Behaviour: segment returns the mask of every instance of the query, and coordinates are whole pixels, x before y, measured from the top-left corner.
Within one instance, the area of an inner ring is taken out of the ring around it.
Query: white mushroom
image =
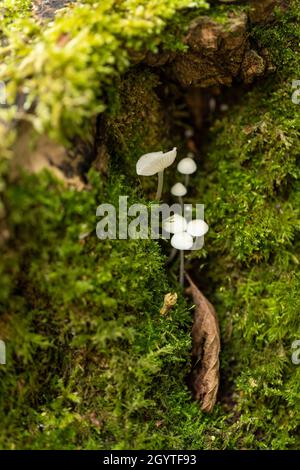
[[[227,104],[223,103],[220,105],[220,109],[223,113],[224,112],[228,111],[229,107]]]
[[[194,133],[193,129],[189,129],[191,128],[185,130],[185,136],[186,138],[190,138],[193,137]]]
[[[176,213],[175,214],[169,217],[163,221],[162,226],[163,228],[166,232],[174,234],[178,233],[185,232],[187,228],[187,222],[185,218],[180,215]]]
[[[178,232],[174,234],[171,240],[171,245],[175,248],[182,251],[191,249],[193,245],[193,238],[191,235],[184,231],[180,232]]]
[[[193,249],[201,249],[204,243],[203,237],[207,232],[209,228],[207,224],[204,220],[200,219],[196,219],[189,222],[188,221],[187,231],[191,236],[196,237],[196,241],[194,245]]]
[[[209,100],[209,109],[211,113],[214,113],[216,109],[216,99],[213,97],[212,96]]]
[[[177,166],[177,170],[181,173],[187,175],[189,175],[193,173],[197,170],[197,166],[194,160],[195,159],[189,158],[191,157],[186,157],[179,161],[178,165]]]
[[[187,186],[189,181],[189,175],[194,173],[197,169],[197,166],[194,160],[195,159],[189,158],[191,157],[186,157],[179,161],[178,166],[177,164],[177,169],[180,173],[185,175],[185,186]]]
[[[178,197],[181,197],[187,194],[187,188],[181,183],[179,182],[172,186],[171,190],[171,194]]]
[[[179,201],[181,205],[182,208],[183,206],[183,202],[182,197],[186,195],[187,193],[187,188],[181,183],[179,182],[172,186],[171,190],[171,194],[179,198]]]
[[[176,146],[171,151],[164,153],[162,151],[145,154],[141,156],[136,165],[136,171],[138,175],[147,176],[151,176],[158,173],[158,184],[156,196],[156,199],[160,199],[161,197],[163,185],[163,175],[165,168],[169,167],[175,160],[177,153]]]
[[[184,284],[184,252],[185,250],[189,250],[192,248],[193,244],[193,237],[189,234],[186,232],[179,232],[174,234],[171,240],[171,245],[175,248],[179,250],[180,250],[180,283],[182,287]]]
[[[162,225],[163,229],[170,234],[171,233],[173,234],[186,231],[187,227],[187,222],[185,218],[180,215],[176,213],[175,214],[163,220]],[[173,247],[170,254],[169,259],[168,257],[167,263],[169,263],[173,260],[176,255],[177,251],[177,249]]]
[[[209,228],[207,224],[204,220],[198,219],[194,219],[189,222],[187,226],[187,233],[194,237],[200,237],[206,234]]]

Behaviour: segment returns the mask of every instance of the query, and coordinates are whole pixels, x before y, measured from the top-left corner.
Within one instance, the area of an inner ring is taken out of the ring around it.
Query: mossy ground
[[[299,25],[300,14],[295,2],[294,8],[271,25],[253,29],[253,40],[267,47],[277,68],[276,73],[245,92],[239,103],[232,103],[228,113],[214,122],[206,138],[199,176],[192,178],[195,201],[206,203],[205,216],[210,226],[204,250],[192,256],[190,264],[201,287],[217,308],[222,334],[220,399],[211,415],[202,414],[184,383],[190,367],[192,312],[175,279],[165,268],[164,246],[155,241],[99,241],[95,235],[96,207],[102,202],[117,203],[118,195],[129,195],[131,201],[139,202],[151,193],[154,180],[142,188],[134,174],[135,161],[140,154],[171,143],[180,137],[172,134],[171,123],[157,93],[158,75],[145,68],[139,72],[136,83],[132,72],[123,75],[101,68],[92,46],[82,51],[66,79],[68,100],[75,100],[78,90],[85,90],[86,101],[80,104],[78,117],[55,93],[45,97],[41,89],[32,88],[29,101],[40,95],[44,97],[35,113],[36,131],[65,139],[103,106],[107,106],[104,123],[109,129],[107,141],[111,158],[109,176],[104,178],[91,169],[85,191],[69,189],[50,174],[22,175],[17,182],[10,182],[8,175],[9,144],[15,136],[3,143],[2,192],[9,238],[1,248],[0,335],[7,343],[7,365],[0,367],[0,444],[1,448],[176,449],[299,448],[299,367],[291,363],[291,343],[300,337],[299,320],[299,181],[299,107],[291,102],[291,80],[300,78]],[[34,52],[41,40],[50,56],[56,51],[53,38],[60,37],[65,18],[57,21],[48,35],[20,11],[20,2],[9,2],[13,12],[21,16],[20,24],[29,23],[26,47],[16,39],[7,61],[9,70],[30,52],[27,67],[14,70],[10,87],[36,80],[44,88],[47,75],[43,60],[33,76]],[[165,294],[172,290],[179,292],[179,302],[167,318],[158,314]],[[57,61],[50,64],[49,76],[55,76],[54,66],[60,70],[63,51],[57,50]],[[81,67],[92,73],[89,89],[78,73]],[[134,42],[145,33],[143,22],[130,40]],[[70,14],[72,22],[81,16],[75,8]],[[16,110],[3,110],[7,122]],[[83,10],[90,20],[93,15],[85,3]],[[166,15],[168,21],[177,12],[175,8]],[[177,16],[169,29],[179,27]],[[109,91],[98,94],[100,84]],[[72,60],[71,50],[65,64]],[[93,59],[100,66],[95,71]]]

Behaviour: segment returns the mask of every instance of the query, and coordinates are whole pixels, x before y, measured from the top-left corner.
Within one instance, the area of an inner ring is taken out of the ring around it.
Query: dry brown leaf
[[[218,322],[215,310],[212,305],[200,291],[188,275],[186,275],[188,281],[190,285],[185,292],[192,295],[193,301],[196,307],[194,314],[194,323],[192,329],[192,338],[193,344],[192,351],[192,355],[196,362],[191,374],[191,378],[196,400],[201,400],[203,412],[211,412],[215,404],[219,385],[219,367],[220,335]]]
[[[163,306],[160,311],[160,314],[165,315],[171,310],[176,303],[177,301],[177,293],[167,293],[164,298],[164,302]]]

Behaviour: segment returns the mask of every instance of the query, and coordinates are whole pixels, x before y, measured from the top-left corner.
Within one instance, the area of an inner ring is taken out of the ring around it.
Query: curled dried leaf
[[[164,298],[164,302],[163,306],[160,311],[161,314],[164,315],[168,313],[176,303],[177,301],[177,293],[167,293]]]
[[[201,292],[188,275],[186,275],[188,281],[190,285],[185,292],[192,295],[193,301],[196,307],[194,314],[194,323],[192,329],[192,342],[193,340],[192,354],[195,364],[191,374],[191,380],[194,391],[195,398],[202,402],[202,411],[211,412],[215,404],[219,385],[219,364],[220,342],[220,335],[217,317],[214,307],[212,305]]]

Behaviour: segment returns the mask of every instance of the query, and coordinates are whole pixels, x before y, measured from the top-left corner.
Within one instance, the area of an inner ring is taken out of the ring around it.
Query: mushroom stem
[[[167,265],[171,263],[175,257],[177,253],[177,249],[176,248],[172,248],[171,252],[166,262]]]
[[[156,196],[156,200],[160,200],[162,194],[163,184],[164,175],[164,171],[160,171],[158,174],[158,183]]]
[[[180,250],[180,279],[180,284],[183,288],[184,284],[184,251],[182,250]]]
[[[203,236],[199,237],[196,237],[195,239],[194,248],[193,248],[194,250],[202,248],[203,244]]]
[[[179,199],[179,202],[181,207],[182,213],[183,211],[183,199],[180,195],[178,199]]]
[[[188,187],[189,181],[189,174],[186,174],[185,177],[185,186]]]

